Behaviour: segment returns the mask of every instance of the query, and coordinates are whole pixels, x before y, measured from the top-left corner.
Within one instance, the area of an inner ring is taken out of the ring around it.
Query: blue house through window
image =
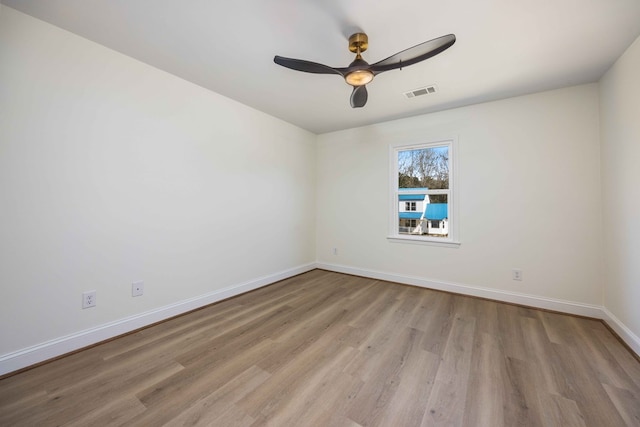
[[[398,214],[399,224],[399,233],[406,234],[429,235],[443,237],[448,236],[448,203],[430,203],[430,197],[426,192],[428,188],[409,188],[400,190],[401,192],[398,196],[399,209]],[[402,194],[403,191],[407,191],[416,192],[424,189],[425,193]]]

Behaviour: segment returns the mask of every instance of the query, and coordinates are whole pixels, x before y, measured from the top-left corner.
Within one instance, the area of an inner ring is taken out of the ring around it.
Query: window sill
[[[388,236],[387,240],[393,243],[405,243],[422,245],[437,246],[443,247],[458,248],[461,243],[457,241],[447,240],[440,240],[430,239],[419,237],[401,236],[396,235],[392,236]]]

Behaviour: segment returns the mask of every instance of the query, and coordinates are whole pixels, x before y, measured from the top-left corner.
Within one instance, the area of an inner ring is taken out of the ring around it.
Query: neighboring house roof
[[[424,200],[426,195],[424,194],[412,194],[406,195],[400,194],[399,197],[399,201],[422,201]]]
[[[448,203],[431,203],[427,205],[425,214],[425,218],[431,220],[442,220],[448,217]]]
[[[399,201],[422,201],[426,198],[426,194],[399,194]],[[403,188],[399,189],[399,193],[401,193],[409,191],[421,191],[423,190],[427,192],[428,188]]]
[[[415,212],[399,212],[399,218],[402,219],[421,219],[422,215],[422,212],[417,212],[413,211]]]

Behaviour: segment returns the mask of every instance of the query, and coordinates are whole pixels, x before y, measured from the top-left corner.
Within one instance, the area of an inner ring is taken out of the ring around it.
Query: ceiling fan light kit
[[[374,64],[370,65],[362,58],[361,53],[368,49],[368,36],[363,33],[355,33],[349,37],[349,50],[356,54],[356,59],[346,68],[336,68],[304,60],[274,56],[274,63],[298,71],[319,74],[337,74],[343,77],[347,84],[352,85],[353,89],[350,100],[352,108],[361,108],[366,104],[368,96],[366,85],[372,81],[376,75],[386,71],[403,68],[425,60],[442,52],[452,46],[456,40],[455,35],[449,34],[417,45],[402,51]]]
[[[362,86],[367,84],[373,80],[374,74],[369,70],[364,69],[362,70],[356,70],[350,73],[345,76],[345,80],[349,85],[354,86]]]

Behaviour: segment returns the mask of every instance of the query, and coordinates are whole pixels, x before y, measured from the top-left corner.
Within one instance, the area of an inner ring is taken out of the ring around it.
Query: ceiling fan
[[[368,36],[363,33],[355,33],[349,37],[349,50],[356,54],[356,58],[348,67],[336,68],[321,64],[304,60],[275,56],[274,62],[284,67],[299,71],[320,74],[336,74],[342,76],[349,85],[353,86],[350,102],[352,108],[360,108],[366,104],[368,97],[366,86],[377,75],[383,72],[395,69],[401,69],[432,57],[451,47],[456,41],[455,35],[451,34],[439,37],[408,48],[376,63],[369,65],[360,54],[368,49]]]

